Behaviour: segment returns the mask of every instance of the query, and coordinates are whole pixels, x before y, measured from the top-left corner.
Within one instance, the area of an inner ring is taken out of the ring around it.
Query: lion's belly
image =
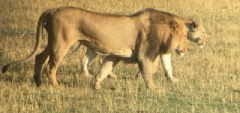
[[[133,50],[128,49],[122,50],[124,49],[120,50],[106,52],[98,51],[95,50],[95,54],[96,53],[100,55],[107,56],[116,56],[125,58],[129,58],[134,56],[133,51]]]
[[[96,41],[81,41],[81,43],[87,47],[87,48],[100,55],[107,56],[115,56],[127,58],[135,56],[132,48],[127,46],[125,46],[119,47],[115,45],[114,47],[112,43],[111,44],[103,43]]]

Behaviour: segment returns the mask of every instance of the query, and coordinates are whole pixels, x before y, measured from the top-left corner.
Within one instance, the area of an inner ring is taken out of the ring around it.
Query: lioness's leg
[[[174,77],[173,75],[171,63],[171,54],[162,54],[161,57],[163,67],[165,74],[165,76],[169,79],[174,83],[178,82],[179,80]]]
[[[49,43],[51,44],[48,44],[50,49],[50,56],[49,61],[46,67],[46,71],[51,84],[54,86],[58,86],[59,85],[56,79],[56,72],[65,55],[70,47],[73,43],[73,41],[69,42],[67,42],[60,36],[57,38],[56,37],[53,39],[58,39],[59,40],[55,41],[50,40]]]
[[[109,77],[114,79],[117,80],[117,75],[115,73],[111,72],[110,72],[108,76]],[[104,57],[103,57],[99,59],[99,64],[101,65],[103,62]]]
[[[44,65],[49,57],[49,50],[47,46],[44,51],[41,53],[37,55],[36,55],[35,59],[34,72],[34,80],[36,85],[39,86],[41,85],[41,77],[42,69]]]
[[[154,63],[148,58],[143,58],[145,59],[139,59],[138,65],[139,67],[139,69],[143,78],[147,88],[149,88],[154,91],[157,91],[158,89],[158,88],[154,83],[152,79],[152,75],[154,74],[155,66],[153,65],[157,64],[156,65],[158,64]]]
[[[87,51],[85,55],[82,60],[82,69],[84,73],[84,75],[88,77],[92,77],[92,74],[89,73],[88,68],[89,63],[98,55],[92,51],[88,49],[87,50]],[[112,71],[109,75],[109,77],[114,78],[112,79],[117,79],[117,77]],[[100,59],[99,62],[101,64],[102,64],[102,60],[104,57]]]
[[[100,89],[100,84],[112,71],[115,66],[119,61],[119,59],[117,58],[108,57],[104,57],[103,62],[100,69],[98,73],[93,80],[92,79],[91,85],[93,88],[94,89]]]
[[[82,68],[85,76],[88,77],[92,77],[92,74],[89,73],[88,68],[89,63],[98,55],[92,51],[88,49],[87,50],[87,51],[85,55],[82,60]]]

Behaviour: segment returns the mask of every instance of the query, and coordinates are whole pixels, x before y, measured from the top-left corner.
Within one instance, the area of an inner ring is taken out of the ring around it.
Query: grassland
[[[61,84],[61,88],[52,88],[49,84],[45,73],[43,73],[43,85],[39,88],[36,87],[32,79],[34,61],[12,67],[6,74],[0,74],[0,113],[21,112],[25,113],[52,112],[67,113],[67,112],[90,113],[105,113],[109,112],[130,113],[151,113],[160,112],[169,113],[173,112],[188,113],[240,113],[240,107],[240,31],[240,13],[239,0],[233,0],[229,1],[221,0],[180,0],[182,1],[170,0],[161,1],[155,0],[87,0],[56,0],[52,1],[46,0],[0,0],[0,67],[9,62],[23,58],[30,54],[35,44],[35,33],[37,21],[40,15],[44,10],[55,7],[72,6],[79,7],[94,11],[106,13],[131,14],[141,9],[149,7],[170,12],[185,18],[193,18],[200,21],[205,27],[207,31],[209,43],[202,49],[191,43],[191,50],[185,57],[181,58],[174,54],[173,59],[174,75],[182,81],[178,84],[172,84],[166,81],[164,77],[162,68],[160,68],[154,76],[154,81],[158,86],[166,91],[165,93],[155,93],[145,88],[142,78],[136,79],[135,76],[138,70],[136,65],[131,64],[127,65],[121,63],[117,65],[114,71],[118,76],[118,80],[106,79],[103,83],[101,90],[95,91],[88,87],[90,79],[83,77],[80,63],[86,49],[83,47],[78,51],[69,57],[65,58],[57,74],[58,80]],[[90,65],[90,71],[96,75],[99,66],[97,59]],[[42,50],[46,44],[46,35],[42,47]]]

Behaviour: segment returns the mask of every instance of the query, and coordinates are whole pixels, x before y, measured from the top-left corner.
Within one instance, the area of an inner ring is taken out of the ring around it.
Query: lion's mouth
[[[185,55],[185,52],[182,50],[177,50],[176,53],[181,57]]]
[[[177,49],[176,52],[181,58],[183,56],[191,49],[189,48],[184,50],[180,49]]]
[[[203,48],[206,43],[207,45],[207,42],[205,42],[201,41],[201,38],[196,38],[196,40],[195,40],[200,48]]]

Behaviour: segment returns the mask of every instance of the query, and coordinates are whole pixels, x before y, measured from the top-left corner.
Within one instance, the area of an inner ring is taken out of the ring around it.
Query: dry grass
[[[173,60],[174,73],[176,77],[182,80],[180,84],[174,85],[165,80],[161,67],[154,77],[155,83],[161,88],[167,90],[164,94],[152,92],[144,87],[144,83],[142,79],[136,79],[135,76],[138,70],[136,65],[127,65],[120,63],[114,71],[119,76],[117,81],[106,79],[103,83],[102,89],[98,91],[94,91],[88,87],[90,79],[84,78],[81,74],[80,60],[85,52],[84,48],[69,57],[65,58],[57,74],[59,82],[63,85],[60,89],[53,88],[49,85],[45,74],[43,74],[44,82],[41,88],[36,87],[32,79],[34,62],[14,66],[5,74],[0,74],[0,112],[27,112],[31,113],[36,112],[77,112],[81,113],[98,112],[127,112],[131,113],[136,112],[148,113],[153,112],[197,112],[210,113],[227,112],[240,113],[240,55],[239,51],[240,37],[240,23],[239,25],[240,15],[239,0],[233,0],[227,2],[224,0],[210,0],[206,1],[196,0],[183,0],[179,1],[173,0],[162,1],[154,0],[121,0],[117,1],[109,0],[56,0],[52,1],[46,0],[8,0],[6,1],[0,0],[0,67],[9,62],[26,57],[33,49],[35,42],[35,31],[37,20],[40,15],[44,10],[55,7],[70,6],[81,7],[90,10],[99,12],[125,14],[130,14],[144,8],[150,7],[170,12],[185,18],[194,18],[200,21],[206,28],[210,43],[203,49],[198,48],[195,44],[191,44],[191,52],[182,59],[174,55]],[[97,73],[99,66],[96,61],[91,64],[90,72]],[[46,43],[46,37],[45,39],[42,48]]]

